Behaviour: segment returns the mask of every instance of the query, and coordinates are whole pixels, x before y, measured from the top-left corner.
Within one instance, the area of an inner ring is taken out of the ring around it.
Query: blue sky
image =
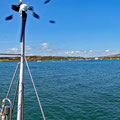
[[[45,5],[43,4],[44,0],[23,0],[24,3],[28,3],[33,6],[34,6],[35,12],[39,14],[41,18],[38,20],[33,18],[31,12],[28,11],[28,18],[26,28],[26,54],[33,55],[46,55],[69,56],[80,56],[84,57],[101,56],[107,55],[116,54],[120,53],[120,0],[51,0],[50,4]],[[20,18],[19,14],[11,10],[11,4],[16,4],[19,2],[16,0],[5,0],[1,2],[0,14],[2,15],[0,18],[0,52],[16,53],[20,51],[19,37],[20,33]],[[14,15],[14,19],[6,22],[4,19],[7,15],[8,16],[12,14]],[[56,20],[56,24],[49,24],[50,19]]]

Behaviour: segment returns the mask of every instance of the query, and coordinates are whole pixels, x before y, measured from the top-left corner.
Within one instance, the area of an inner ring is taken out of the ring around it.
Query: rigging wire
[[[8,98],[10,91],[14,81],[18,68],[20,64],[21,63],[18,63],[15,70],[14,74],[12,79],[7,93],[6,98]]]
[[[22,95],[22,120],[24,120],[24,84],[22,84],[23,88]]]
[[[27,66],[30,77],[33,85],[36,96],[39,104],[40,109],[42,114],[43,120],[46,120],[45,117],[41,103],[36,89],[32,75],[26,58],[25,56],[25,61]]]
[[[14,108],[15,103],[18,90],[19,83],[19,79],[18,78],[16,89],[14,98],[12,108],[12,113]]]

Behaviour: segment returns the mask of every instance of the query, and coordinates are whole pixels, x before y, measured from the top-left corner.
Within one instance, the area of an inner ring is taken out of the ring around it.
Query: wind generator
[[[26,62],[26,63],[30,77],[31,77],[32,82],[35,92],[39,105],[40,109],[42,114],[43,120],[45,120],[45,116],[42,108],[38,94],[32,77],[28,64],[27,60],[25,56],[25,29],[27,18],[27,12],[28,10],[32,11],[33,18],[34,17],[38,19],[40,19],[40,16],[34,12],[34,8],[31,6],[26,5],[28,4],[24,4],[23,5],[22,0],[19,0],[19,4],[17,5],[13,5],[11,6],[12,10],[16,11],[16,12],[20,13],[21,19],[21,33],[20,38],[21,50],[21,54],[11,54],[11,55],[16,55],[20,55],[20,63],[18,63],[14,74],[9,88],[8,91],[8,92],[5,99],[3,99],[0,113],[0,120],[8,120],[8,114],[9,116],[9,120],[12,120],[12,115],[13,111],[16,98],[17,92],[18,90],[18,98],[17,115],[17,120],[23,120],[24,118],[23,103],[24,91],[23,74],[24,76],[23,70],[24,72],[24,62]],[[19,80],[18,80],[16,89],[13,104],[11,101],[8,97],[14,80],[15,78],[15,76],[17,72],[19,66],[20,64],[20,67]],[[6,16],[5,20],[9,20],[13,19],[13,15],[11,15],[7,17]],[[45,2],[44,0],[44,4],[46,4],[50,2],[50,0],[46,0]],[[6,102],[9,102],[10,106],[11,107],[7,106],[6,107]],[[56,22],[52,20],[48,21],[51,23],[55,23]],[[10,55],[9,53],[5,55]]]

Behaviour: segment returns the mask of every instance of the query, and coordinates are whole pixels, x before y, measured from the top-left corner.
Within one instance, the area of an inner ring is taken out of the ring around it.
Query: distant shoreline
[[[30,61],[41,61],[54,60],[85,60],[85,58],[81,57],[69,57],[55,56],[26,56],[27,60]],[[0,61],[20,61],[20,57],[0,57]]]
[[[68,56],[70,57],[56,56],[26,56],[27,60],[30,61],[41,61],[56,60],[98,60],[113,59],[120,59],[120,55],[113,55],[115,56],[111,56],[99,57],[90,57],[86,58],[82,57],[72,57]],[[0,61],[20,61],[20,57],[0,57]]]

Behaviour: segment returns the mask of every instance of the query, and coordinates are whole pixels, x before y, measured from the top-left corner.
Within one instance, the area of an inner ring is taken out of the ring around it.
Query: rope
[[[15,70],[14,74],[12,79],[7,93],[6,98],[8,98],[11,88],[15,78],[18,68],[20,63],[18,63]]]
[[[42,114],[43,120],[45,120],[45,117],[42,107],[38,94],[35,86],[34,81],[32,77],[31,71],[30,71],[28,63],[26,58],[25,56],[25,61],[27,66],[30,77],[33,85],[36,96],[39,104],[40,109]]]

